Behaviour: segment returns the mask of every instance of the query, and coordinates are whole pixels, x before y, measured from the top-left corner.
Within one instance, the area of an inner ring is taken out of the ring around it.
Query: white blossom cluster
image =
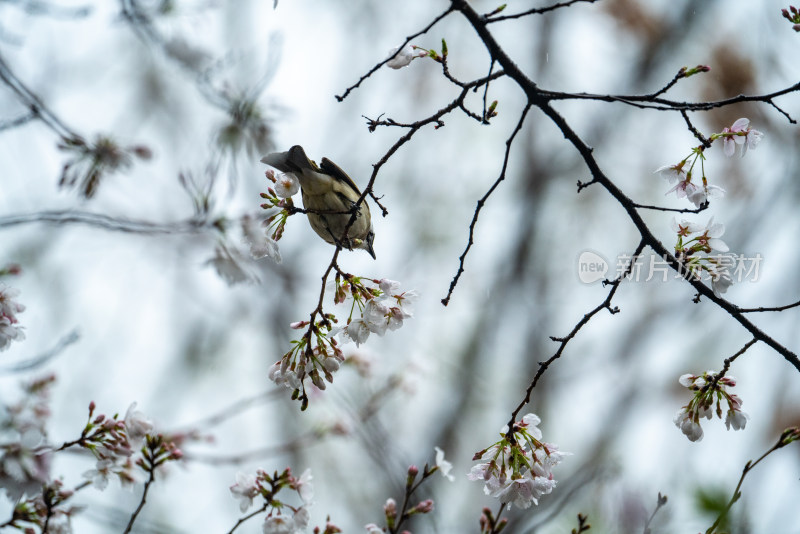
[[[232,496],[239,500],[240,510],[244,514],[253,504],[253,500],[260,495],[273,498],[267,504],[271,509],[265,518],[262,528],[264,534],[301,534],[305,532],[310,519],[308,508],[313,502],[313,489],[311,472],[309,468],[299,477],[291,476],[291,470],[287,469],[279,476],[274,478],[269,476],[265,471],[260,470],[254,475],[241,472],[237,473],[236,482],[230,488]],[[303,504],[298,507],[292,507],[273,497],[283,488],[291,489],[297,493]]]
[[[509,439],[507,426],[502,429],[503,439],[475,455],[475,460],[487,460],[474,466],[467,475],[470,480],[484,482],[484,493],[499,500],[503,504],[512,503],[519,508],[527,508],[534,504],[538,504],[538,500],[543,495],[551,493],[557,484],[551,469],[570,453],[559,451],[556,445],[541,442],[542,433],[537,425],[542,421],[535,414],[529,413],[514,425],[513,440]]]
[[[392,280],[383,279],[378,282],[382,294],[367,301],[361,312],[361,317],[353,319],[344,327],[335,328],[331,331],[332,335],[338,335],[343,344],[355,342],[357,346],[366,341],[372,332],[382,337],[388,331],[394,331],[402,327],[405,320],[413,317],[413,306],[420,296],[415,290],[400,292],[400,283]]]
[[[725,190],[718,186],[708,184],[702,164],[700,169],[701,181],[699,185],[693,172],[696,162],[703,159],[703,146],[693,150],[691,154],[676,164],[663,166],[655,171],[670,183],[675,185],[666,194],[674,192],[678,198],[686,198],[698,209],[707,202],[709,198],[720,198],[725,195]],[[722,132],[713,134],[710,138],[712,142],[718,139],[722,139],[722,148],[725,155],[729,157],[734,154],[737,145],[742,147],[742,157],[748,149],[755,149],[764,134],[758,130],[749,128],[750,119],[740,118],[730,127],[724,128]]]
[[[724,376],[715,381],[715,371],[707,371],[701,375],[685,374],[679,378],[679,384],[693,391],[694,395],[688,404],[679,410],[674,419],[674,423],[690,441],[700,441],[703,436],[703,431],[699,420],[704,417],[710,421],[715,412],[721,420],[723,412],[723,401],[726,406],[725,413],[725,423],[728,430],[732,429],[737,430],[744,429],[749,416],[741,410],[742,401],[737,395],[728,393],[726,388],[736,386],[736,380],[731,376]]]

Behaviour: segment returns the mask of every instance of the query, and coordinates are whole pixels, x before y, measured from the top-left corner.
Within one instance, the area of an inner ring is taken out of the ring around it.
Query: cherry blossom
[[[393,69],[399,69],[408,66],[414,58],[425,56],[425,52],[420,51],[416,52],[413,46],[407,43],[398,54],[399,47],[392,48],[387,54],[390,58],[386,65]]]
[[[723,135],[723,149],[726,156],[730,157],[735,153],[736,145],[742,145],[742,158],[748,149],[755,149],[758,144],[763,137],[763,133],[757,130],[749,128],[749,119],[745,118],[741,118],[736,120],[730,128],[723,128],[723,134],[735,134],[733,135]]]
[[[21,294],[19,290],[0,283],[0,351],[4,351],[8,349],[12,341],[21,341],[26,338],[22,329],[18,324],[17,314],[25,311],[25,306],[19,303],[14,300]]]
[[[275,191],[277,196],[281,198],[288,198],[297,193],[300,189],[300,184],[298,178],[292,173],[279,173],[276,179]]]
[[[749,416],[741,410],[742,401],[737,395],[729,393],[727,389],[736,385],[736,380],[731,376],[718,376],[712,371],[707,371],[701,375],[685,374],[679,378],[679,383],[694,393],[693,397],[688,404],[682,407],[674,417],[673,422],[690,441],[700,441],[703,436],[703,431],[700,425],[700,418],[711,420],[714,414],[721,418],[723,411],[722,403],[727,404],[725,424],[728,430],[732,429],[737,430],[744,429]]]
[[[137,402],[133,402],[128,409],[124,420],[124,424],[129,442],[132,447],[141,445],[146,435],[152,432],[154,427],[153,423],[140,411],[136,411]]]
[[[451,462],[445,460],[445,454],[443,450],[437,446],[435,449],[435,465],[440,471],[443,476],[451,481],[454,481],[454,475],[450,474],[453,466]]]
[[[247,511],[253,504],[253,500],[259,493],[259,488],[256,481],[256,477],[252,475],[241,472],[238,472],[236,476],[236,483],[231,486],[230,490],[234,497],[240,500],[240,511],[243,513]]]
[[[274,515],[267,518],[263,526],[263,534],[295,534],[302,531],[297,525],[293,517],[289,517],[288,515]]]
[[[676,415],[673,420],[674,423],[689,440],[693,442],[702,440],[703,436],[703,431],[698,421],[695,420],[692,414],[683,409],[681,409]]]
[[[569,453],[560,452],[556,445],[540,441],[542,436],[538,424],[542,421],[535,414],[529,413],[513,425],[513,439],[508,436],[509,430],[506,426],[501,430],[502,439],[486,449],[475,454],[474,460],[488,460],[473,466],[467,476],[471,480],[484,482],[484,493],[498,499],[502,503],[510,503],[520,508],[528,508],[533,504],[537,504],[542,495],[549,494],[557,486],[551,470]]]
[[[314,492],[313,491],[313,486],[311,483],[312,478],[310,467],[303,472],[299,478],[293,478],[289,486],[297,491],[300,497],[306,505],[312,504]]]
[[[267,256],[277,263],[281,263],[282,260],[277,242],[268,235],[268,231],[263,227],[260,220],[246,214],[241,220],[241,226],[243,234],[243,241],[249,246],[250,254],[253,259],[260,259]]]

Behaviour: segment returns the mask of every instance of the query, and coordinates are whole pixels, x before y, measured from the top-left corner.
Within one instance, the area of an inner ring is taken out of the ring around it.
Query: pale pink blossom
[[[234,498],[239,499],[240,511],[243,513],[247,511],[253,504],[253,499],[259,494],[259,490],[255,476],[241,472],[236,474],[236,483],[231,486],[230,490]]]
[[[23,341],[25,337],[22,327],[18,325],[17,314],[25,311],[25,306],[19,303],[15,300],[20,294],[19,290],[0,283],[0,351],[4,351],[8,349],[12,341]]]
[[[146,435],[152,432],[154,427],[152,422],[140,411],[136,410],[137,403],[133,402],[128,409],[124,420],[124,424],[129,443],[133,446],[138,446],[143,442]]]
[[[732,429],[736,430],[744,429],[747,421],[749,417],[745,412],[731,408],[727,411],[725,423],[727,429],[734,428]]]
[[[267,256],[278,264],[282,262],[279,247],[276,241],[269,237],[268,232],[263,226],[261,220],[248,215],[244,215],[241,220],[241,226],[243,234],[243,241],[249,246],[250,254],[253,259],[259,259]]]
[[[368,339],[370,332],[369,326],[361,317],[356,319],[352,320],[345,330],[348,338],[356,343],[357,347]]]
[[[95,488],[101,491],[105,490],[108,485],[109,477],[113,474],[112,469],[114,462],[112,459],[99,459],[97,461],[95,469],[90,470],[83,473],[83,477],[91,481]]]
[[[312,483],[311,482],[312,478],[310,467],[303,472],[299,478],[293,479],[291,487],[297,491],[300,497],[306,505],[312,504],[314,492]]]
[[[275,192],[278,197],[283,198],[289,198],[298,192],[300,188],[300,184],[298,178],[292,173],[280,173],[276,178]]]
[[[430,499],[426,499],[417,504],[413,509],[418,513],[427,513],[431,512],[434,508],[434,501]]]
[[[713,217],[711,217],[704,229],[704,232],[700,239],[701,242],[705,242],[713,250],[721,252],[727,252],[729,248],[726,243],[719,238],[724,234],[725,230],[724,224],[720,223],[713,223]]]
[[[271,367],[268,373],[268,378],[278,385],[283,385],[288,388],[293,390],[301,388],[301,382],[296,372],[284,367],[284,362],[288,360],[280,360]]]
[[[703,431],[701,426],[692,419],[692,414],[683,409],[681,409],[676,415],[673,422],[690,441],[694,442],[702,440],[703,436]]]
[[[305,530],[307,527],[310,519],[310,515],[307,508],[305,506],[301,506],[293,513],[293,518],[298,529],[301,531]]]
[[[668,181],[668,183],[673,184],[677,182],[683,182],[687,180],[687,174],[684,168],[688,160],[683,160],[675,165],[666,165],[659,168],[654,171],[654,175],[656,173]]]
[[[708,198],[722,198],[725,194],[726,191],[721,187],[709,184],[705,186],[693,188],[691,192],[686,195],[688,200],[694,204],[696,208],[700,208],[704,203],[708,202]]]
[[[679,383],[683,386],[689,388],[693,386],[696,376],[691,374],[684,374],[679,377]]]
[[[542,433],[538,426],[541,422],[541,420],[535,413],[529,413],[524,415],[522,419],[522,423],[521,427],[526,429],[526,430],[534,439],[541,440],[542,438]]]
[[[385,293],[390,294],[396,291],[400,288],[400,282],[388,279],[381,279],[379,282],[379,288]]]
[[[493,471],[496,467],[490,462],[485,462],[473,466],[470,471],[467,475],[468,479],[472,481],[488,481],[494,477]]]
[[[734,281],[729,271],[726,266],[725,268],[719,268],[711,274],[711,279],[712,289],[715,295],[718,297],[727,292],[728,288],[734,284]]]
[[[723,136],[723,148],[725,155],[730,157],[735,153],[736,145],[741,145],[742,149],[741,153],[743,157],[748,148],[755,149],[758,144],[763,137],[763,133],[757,130],[749,128],[749,119],[745,118],[741,118],[736,120],[730,128],[724,128],[722,133],[728,133],[739,134],[737,135]]]
[[[420,56],[420,54],[415,52],[414,48],[410,44],[406,44],[401,51],[399,47],[395,47],[388,52],[388,55],[391,59],[385,64],[392,69],[399,69],[408,66],[415,58]]]
[[[258,278],[244,269],[242,263],[246,258],[236,250],[231,251],[227,247],[219,246],[215,252],[215,256],[206,262],[206,265],[210,265],[214,267],[219,276],[230,286],[240,283],[253,283],[258,281]]]
[[[276,515],[268,517],[263,525],[263,534],[295,534],[302,531],[298,529],[294,518],[287,515]]]
[[[454,475],[450,474],[453,466],[451,462],[445,460],[445,454],[443,450],[437,446],[435,449],[435,464],[443,476],[451,481],[454,481]]]

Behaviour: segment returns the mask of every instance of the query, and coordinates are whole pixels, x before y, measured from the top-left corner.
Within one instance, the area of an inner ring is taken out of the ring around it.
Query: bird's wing
[[[338,180],[347,184],[360,196],[361,192],[351,178],[338,166],[327,158],[323,157],[321,161],[320,167],[322,171]]]

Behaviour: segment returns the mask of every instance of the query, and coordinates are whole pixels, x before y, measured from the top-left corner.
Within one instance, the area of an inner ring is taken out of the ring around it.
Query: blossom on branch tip
[[[698,185],[692,181],[691,165],[688,163],[689,157],[674,165],[665,165],[653,172],[657,173],[671,184],[676,184],[664,194],[667,195],[674,192],[678,198],[686,198],[695,205],[698,209],[711,198],[720,198],[724,196],[725,190],[718,186],[707,184],[704,177],[702,185]]]
[[[723,150],[726,156],[730,157],[735,153],[736,145],[742,145],[742,158],[748,149],[755,149],[764,134],[757,130],[749,128],[749,119],[745,118],[741,118],[736,120],[730,128],[724,128],[722,133],[723,141]]]
[[[399,69],[408,66],[412,60],[418,57],[422,57],[426,55],[426,53],[422,51],[416,51],[413,45],[407,44],[401,49],[398,47],[393,48],[387,53],[390,58],[386,65],[393,69]]]
[[[744,429],[749,416],[741,410],[742,401],[737,395],[729,393],[727,388],[736,386],[736,380],[731,376],[718,376],[712,371],[707,371],[701,375],[687,374],[682,375],[679,379],[680,384],[693,392],[693,396],[689,403],[681,408],[674,417],[673,422],[690,441],[700,441],[703,436],[703,431],[699,420],[704,417],[711,420],[714,414],[722,419],[723,403],[727,405],[725,423],[728,430],[732,429],[737,430]]]
[[[475,454],[473,460],[488,460],[473,466],[467,475],[470,480],[484,482],[484,493],[498,499],[502,504],[511,503],[520,508],[528,508],[532,504],[537,504],[542,495],[549,494],[557,486],[551,470],[569,453],[559,452],[557,446],[541,441],[541,432],[537,426],[540,422],[540,418],[531,412],[515,423],[510,437],[508,427],[501,429],[502,439],[491,446]]]

